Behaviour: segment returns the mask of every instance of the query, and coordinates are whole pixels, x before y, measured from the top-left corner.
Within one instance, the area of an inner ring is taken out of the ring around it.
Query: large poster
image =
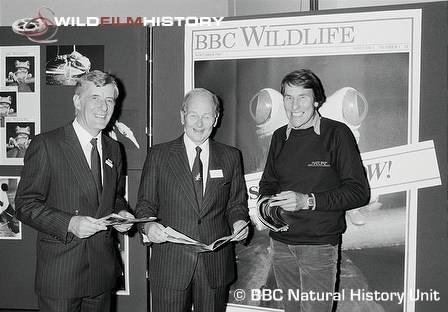
[[[250,209],[254,209],[258,191],[258,183],[264,166],[272,132],[287,122],[283,109],[283,99],[279,92],[281,79],[291,71],[301,68],[310,68],[323,82],[327,99],[319,111],[323,116],[343,122],[349,126],[357,140],[371,188],[372,196],[369,205],[347,212],[347,229],[343,238],[338,289],[333,298],[337,304],[337,311],[414,311],[415,301],[422,299],[422,294],[435,298],[437,290],[421,290],[415,288],[415,261],[417,214],[417,189],[441,184],[433,141],[419,142],[419,113],[421,9],[378,12],[266,18],[228,21],[222,22],[219,27],[185,27],[185,91],[198,87],[204,87],[218,94],[223,104],[222,117],[214,139],[238,147],[243,154]],[[268,231],[255,231],[248,246],[237,245],[238,280],[231,286],[228,311],[276,310],[282,309],[271,267]],[[317,298],[300,298],[304,300],[320,300]]]

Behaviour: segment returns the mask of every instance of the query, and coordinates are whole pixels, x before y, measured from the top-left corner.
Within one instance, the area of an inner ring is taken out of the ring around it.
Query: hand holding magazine
[[[213,251],[219,248],[235,238],[250,222],[246,222],[246,224],[236,231],[231,235],[222,237],[216,240],[212,243],[208,245],[197,241],[177,231],[170,227],[166,227],[164,231],[167,235],[167,241],[174,243],[183,244],[193,245],[198,247],[202,251]]]
[[[256,211],[258,219],[263,223],[266,227],[275,232],[288,231],[289,226],[283,219],[280,213],[282,208],[274,203],[271,196],[264,196],[259,198],[256,205]]]
[[[156,217],[140,218],[141,219],[133,218],[126,218],[117,214],[113,213],[109,215],[99,219],[93,219],[95,223],[101,224],[105,226],[110,226],[126,224],[137,223],[141,223],[148,222],[156,220]]]

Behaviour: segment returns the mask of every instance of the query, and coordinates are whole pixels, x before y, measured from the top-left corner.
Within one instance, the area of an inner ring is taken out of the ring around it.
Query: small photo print
[[[0,127],[5,127],[5,118],[8,117],[17,117],[17,93],[14,91],[0,91]]]
[[[102,70],[104,66],[104,46],[98,45],[52,45],[46,47],[46,85],[59,85],[68,86],[75,85],[80,76],[94,69],[98,69]]]
[[[6,240],[7,239],[21,239],[22,234],[21,227],[21,222],[16,219],[15,214],[15,210],[14,199],[15,197],[19,179],[19,177],[0,177],[0,239]]]
[[[18,86],[18,92],[35,92],[35,79],[36,75],[35,68],[35,56],[6,56],[5,68],[6,86]]]
[[[6,158],[23,158],[30,143],[32,139],[35,135],[35,122],[6,122]]]

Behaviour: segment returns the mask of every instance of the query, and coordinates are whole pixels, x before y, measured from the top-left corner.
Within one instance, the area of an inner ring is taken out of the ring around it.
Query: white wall
[[[439,2],[448,1],[446,0],[422,0],[418,1],[414,0],[336,0],[338,1],[330,0],[319,0],[319,9],[338,9],[345,8],[362,7],[381,6],[392,5],[405,4],[416,3]]]
[[[310,0],[228,0],[229,6],[229,16],[240,16],[260,14],[278,13],[282,13],[304,11],[309,11],[310,7]],[[365,7],[402,4],[417,3],[427,2],[446,1],[448,0],[425,0],[421,1],[411,0],[318,0],[318,10],[326,10],[347,8],[360,7]]]

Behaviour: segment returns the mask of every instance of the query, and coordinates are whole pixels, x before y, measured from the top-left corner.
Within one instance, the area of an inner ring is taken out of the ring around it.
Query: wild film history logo
[[[38,43],[52,43],[57,42],[57,39],[52,39],[55,35],[57,33],[58,27],[54,21],[55,14],[50,8],[46,7],[41,7],[37,12],[37,16],[32,18],[23,18],[16,21],[12,24],[12,28],[14,32],[18,34],[27,36],[29,40]]]
[[[144,17],[140,16],[136,17],[104,16],[89,16],[85,17],[67,16],[56,16],[50,8],[43,6],[37,12],[37,16],[33,18],[23,18],[16,21],[12,24],[13,31],[18,34],[27,36],[29,40],[39,43],[53,43],[59,41],[53,38],[57,32],[59,26],[76,26],[80,27],[91,26],[103,26],[107,25],[112,26],[142,26],[146,27],[163,26],[219,26],[224,17],[209,17],[199,16],[175,17],[171,16],[153,17]]]

